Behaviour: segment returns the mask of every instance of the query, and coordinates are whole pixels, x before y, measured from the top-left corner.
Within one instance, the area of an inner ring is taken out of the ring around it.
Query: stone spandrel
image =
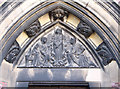
[[[32,46],[27,49],[25,54],[21,57],[22,59],[18,67],[53,67],[79,67],[84,68],[98,67],[94,61],[93,57],[91,55],[82,43],[74,36],[68,32],[66,31],[62,28],[58,27],[49,32],[45,35],[38,39]]]

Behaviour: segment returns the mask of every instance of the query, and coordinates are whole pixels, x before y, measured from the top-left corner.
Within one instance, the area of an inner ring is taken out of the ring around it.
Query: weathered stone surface
[[[20,50],[19,44],[15,41],[8,52],[8,53],[5,59],[7,61],[10,63],[13,63],[16,59],[17,55],[19,54]]]
[[[62,21],[64,21],[64,18],[67,17],[68,17],[68,12],[59,7],[57,8],[51,12],[50,13],[52,20],[54,20],[54,21],[58,19]]]
[[[41,28],[39,21],[38,20],[34,22],[33,22],[25,31],[29,37],[35,36],[37,32],[41,31],[40,30],[40,26]]]
[[[81,20],[77,27],[77,31],[79,32],[87,38],[94,32],[91,28],[91,27],[86,24],[86,23]]]
[[[96,49],[98,53],[102,59],[102,61],[105,66],[109,64],[113,59],[114,61],[114,57],[113,56],[105,44],[106,43],[103,43]]]
[[[50,32],[40,38],[30,47],[22,58],[23,59],[19,67],[96,67],[97,65],[92,61],[90,60],[93,60],[92,56],[88,52],[81,42],[73,36],[68,33],[63,29],[58,27],[57,29],[57,27]]]

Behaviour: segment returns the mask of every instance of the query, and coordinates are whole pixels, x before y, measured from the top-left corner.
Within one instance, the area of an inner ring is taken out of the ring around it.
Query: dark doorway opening
[[[30,82],[29,85],[29,89],[89,89],[89,84],[86,82]]]

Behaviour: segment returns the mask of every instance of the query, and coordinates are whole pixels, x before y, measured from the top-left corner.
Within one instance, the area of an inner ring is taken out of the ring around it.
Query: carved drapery
[[[97,67],[96,63],[93,61],[93,57],[91,55],[86,49],[84,45],[74,36],[69,33],[62,28],[58,27],[57,27],[45,35],[39,38],[32,46],[28,48],[25,54],[21,57],[22,59],[21,63],[20,63],[19,67]]]

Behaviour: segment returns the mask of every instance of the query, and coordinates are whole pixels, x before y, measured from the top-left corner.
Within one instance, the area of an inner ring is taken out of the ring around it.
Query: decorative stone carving
[[[54,21],[58,19],[62,21],[66,20],[64,19],[68,17],[68,12],[59,7],[56,8],[56,9],[50,12],[51,17],[52,21]]]
[[[30,47],[28,49],[24,55],[23,55],[22,59],[23,59],[20,64],[19,67],[97,67],[97,66],[94,62],[92,56],[90,54],[86,49],[82,43],[72,35],[68,33],[61,28],[59,27],[57,27],[50,32],[40,38]]]
[[[25,31],[29,37],[35,36],[37,32],[41,31],[40,30],[40,26],[41,28],[39,21],[38,20],[34,22],[29,26],[30,27],[25,30]]]
[[[90,25],[89,27],[86,23],[81,20],[77,27],[77,31],[79,32],[87,38],[93,33],[93,31],[90,27]]]
[[[113,56],[105,44],[106,43],[103,43],[99,46],[98,47],[96,50],[102,59],[102,61],[105,66],[109,64],[114,58]]]
[[[8,54],[5,59],[7,61],[10,63],[13,63],[16,59],[17,55],[19,54],[20,50],[19,44],[15,41],[8,52]]]

